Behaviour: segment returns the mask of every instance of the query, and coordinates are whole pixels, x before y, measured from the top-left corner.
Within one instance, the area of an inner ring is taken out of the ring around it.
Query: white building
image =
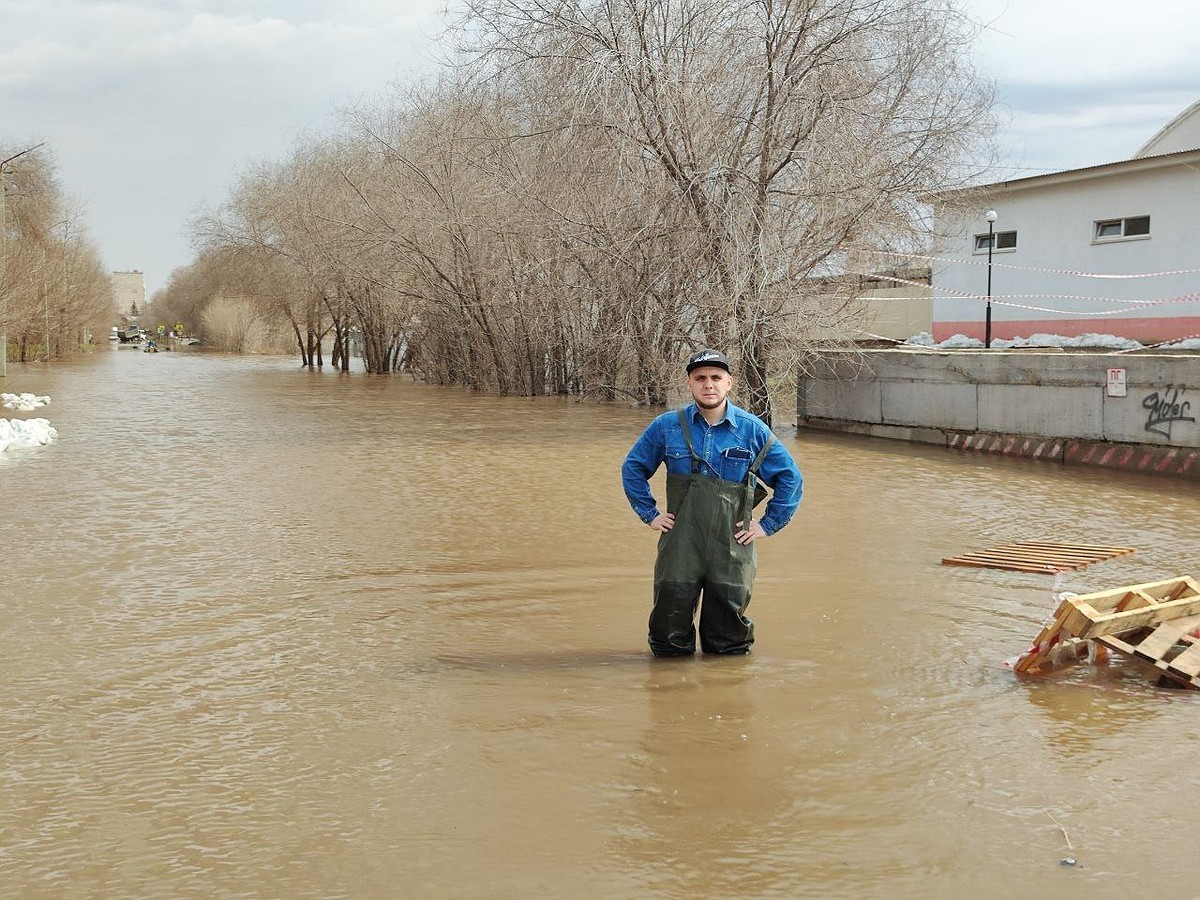
[[[135,307],[139,316],[145,309],[145,285],[144,274],[138,270],[130,271],[115,271],[111,273],[110,279],[112,287],[114,309],[118,317],[131,315],[131,310]]]
[[[959,333],[983,340],[990,296],[992,338],[1009,339],[1041,333],[1072,336],[1090,333],[1113,334],[1148,343],[1200,336],[1200,102],[1196,103],[1158,132],[1132,159],[942,193],[935,200],[936,229],[943,237],[933,269],[933,338],[939,341]]]

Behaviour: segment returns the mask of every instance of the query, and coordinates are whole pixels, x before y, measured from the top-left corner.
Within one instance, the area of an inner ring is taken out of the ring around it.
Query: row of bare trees
[[[457,53],[434,84],[398,90],[384,106],[348,114],[342,133],[300,146],[290,158],[246,175],[222,210],[198,223],[209,298],[237,298],[264,320],[286,323],[305,364],[321,364],[321,341],[330,341],[334,365],[347,366],[352,335],[370,373],[406,369],[427,380],[518,394],[563,393],[664,403],[687,350],[710,344],[737,358],[743,403],[770,419],[773,389],[817,335],[846,328],[855,284],[836,280],[851,250],[908,248],[922,240],[922,196],[960,182],[988,132],[990,93],[967,62],[972,26],[950,0],[465,0],[450,31]],[[184,275],[163,300],[180,303]]]
[[[77,205],[64,196],[49,155],[45,150],[22,151],[0,144],[0,191],[0,255],[0,331],[6,335],[8,359],[21,362],[65,358],[76,354],[93,341],[106,341],[113,316],[112,286],[97,251],[89,239],[84,218]]]

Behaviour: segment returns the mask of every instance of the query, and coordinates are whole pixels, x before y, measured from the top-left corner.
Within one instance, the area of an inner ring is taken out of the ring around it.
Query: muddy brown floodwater
[[[1120,663],[1048,680],[1019,680],[1000,663],[1024,649],[1054,605],[1050,576],[940,566],[943,557],[1022,539],[1055,539],[1133,546],[1138,552],[1059,577],[1058,589],[1082,592],[1200,572],[1200,493],[1194,484],[778,429],[804,469],[806,493],[794,525],[760,545],[760,575],[751,609],[760,638],[750,658],[653,661],[644,646],[655,535],[632,515],[618,485],[621,458],[654,412],[554,399],[499,398],[393,380],[306,373],[291,360],[103,350],[77,363],[10,367],[2,390],[51,395],[43,414],[60,432],[54,445],[0,454],[0,637],[0,895],[7,897],[520,898],[880,898],[1197,896],[1195,773],[1200,697],[1154,687]]]

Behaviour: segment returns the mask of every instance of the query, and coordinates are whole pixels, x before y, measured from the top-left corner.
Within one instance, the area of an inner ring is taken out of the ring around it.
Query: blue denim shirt
[[[703,459],[701,474],[743,483],[749,467],[771,432],[760,419],[727,401],[725,418],[710,427],[693,402],[684,409],[691,428],[692,441],[696,454]],[[692,459],[682,433],[677,411],[673,410],[655,418],[630,450],[622,466],[623,489],[635,513],[648,525],[660,513],[648,481],[665,461],[668,473],[687,475],[692,473]],[[777,439],[760,466],[759,477],[773,490],[760,521],[765,534],[774,534],[791,520],[799,504],[802,493],[802,476],[790,453]]]

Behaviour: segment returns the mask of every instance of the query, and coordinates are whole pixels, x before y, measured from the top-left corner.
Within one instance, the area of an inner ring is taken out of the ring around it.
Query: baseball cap
[[[692,355],[689,359],[685,370],[689,374],[696,368],[704,366],[712,366],[721,368],[731,373],[729,362],[723,354],[716,350],[705,348]]]

